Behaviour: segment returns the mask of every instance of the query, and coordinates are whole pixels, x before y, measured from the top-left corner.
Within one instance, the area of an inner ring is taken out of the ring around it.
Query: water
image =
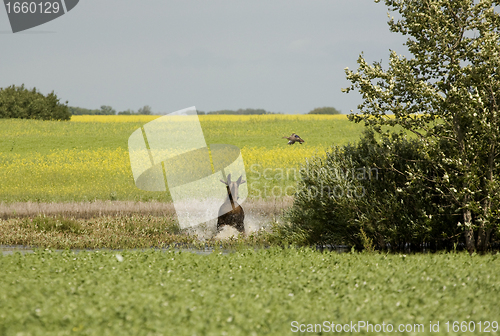
[[[40,248],[30,247],[19,245],[12,246],[6,245],[0,245],[0,250],[3,255],[12,255],[16,253],[26,254],[33,253]],[[199,249],[191,248],[156,248],[148,250],[156,250],[165,252],[167,251],[184,252],[188,252],[195,253],[201,255],[207,255],[211,254],[215,250],[212,248]],[[87,251],[91,252],[98,251],[107,251],[116,252],[125,251],[121,249],[113,250],[104,248],[98,249],[84,249],[86,250],[79,249],[75,249],[70,251],[77,253],[81,251]],[[145,251],[148,249],[127,249],[127,251]],[[220,249],[222,250],[218,250],[224,254],[230,253],[231,251]],[[66,250],[56,249],[57,250],[48,249],[54,252],[62,252]]]
[[[154,250],[166,252],[169,251],[194,253],[200,255],[208,255],[214,252],[214,247],[207,247],[203,249],[184,247],[186,248],[178,247],[170,247],[168,248],[136,249],[127,249],[127,251],[141,251]],[[15,253],[19,253],[24,254],[33,253],[40,248],[17,245],[13,246],[5,245],[0,245],[0,252],[4,255],[11,255]],[[351,247],[344,245],[320,245],[316,246],[310,246],[320,252],[333,252],[342,253],[351,252]],[[96,251],[107,251],[116,252],[125,251],[122,249],[114,250],[103,248],[99,248],[95,249],[75,249],[70,251],[77,253],[81,251],[87,251],[91,252]],[[228,254],[235,251],[220,248],[217,251],[223,254]],[[221,238],[233,231],[229,230],[225,234],[223,230],[221,233]],[[57,249],[55,250],[49,249],[54,252],[62,252],[66,250]]]
[[[23,246],[19,245],[14,246],[0,245],[0,251],[1,251],[3,255],[11,255],[17,252],[22,253],[20,254],[32,253],[35,251],[30,247]]]

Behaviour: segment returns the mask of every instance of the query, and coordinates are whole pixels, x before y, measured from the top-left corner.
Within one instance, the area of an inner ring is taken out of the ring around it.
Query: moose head
[[[231,179],[231,174],[228,174],[227,179],[227,181],[225,181],[221,179],[220,181],[228,186],[233,200],[237,200],[239,198],[238,193],[239,185],[240,185],[247,182],[244,180],[242,180],[242,176],[240,176],[236,182],[232,182]],[[228,198],[229,200],[229,196],[228,194]]]

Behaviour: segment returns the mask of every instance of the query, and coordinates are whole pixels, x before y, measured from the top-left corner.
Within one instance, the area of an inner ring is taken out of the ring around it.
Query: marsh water
[[[7,245],[0,245],[0,251],[2,255],[11,255],[15,253],[27,254],[28,253],[33,253],[37,250],[44,249],[40,248],[18,245],[11,246]],[[175,247],[171,248],[153,248],[148,250],[169,251],[173,250],[177,252],[188,252],[195,253],[201,255],[209,255],[214,251],[214,247],[208,247],[203,249],[195,248],[182,248]],[[315,248],[319,251],[334,251],[338,253],[342,253],[349,252],[351,247],[343,245],[334,246],[332,245],[324,245],[322,246],[313,246],[310,248]],[[70,250],[76,253],[83,251],[109,251],[118,252],[124,250],[114,250],[103,248],[99,249],[78,249]],[[224,254],[231,253],[233,250],[221,249],[217,249]],[[145,251],[149,249],[132,249],[128,251]],[[61,249],[51,250],[57,252],[61,252],[66,251]]]

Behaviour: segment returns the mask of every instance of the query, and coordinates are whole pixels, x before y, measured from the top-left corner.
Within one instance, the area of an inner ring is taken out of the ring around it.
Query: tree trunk
[[[480,223],[478,231],[477,242],[476,246],[478,251],[482,252],[486,250],[487,243],[488,243],[487,239],[486,228],[488,215],[490,208],[490,204],[489,200],[484,201],[483,210],[483,217]]]
[[[487,229],[486,234],[485,246],[485,250],[487,250],[490,246],[490,240],[491,234],[493,230],[493,229],[489,228],[491,229]]]
[[[477,242],[476,247],[477,245],[477,250],[482,252],[486,250],[487,241],[486,240],[486,232],[483,227],[480,227],[478,231],[478,235]]]
[[[487,228],[489,214],[491,203],[489,199],[484,202],[483,209],[483,216],[478,232],[477,242],[476,247],[477,245],[477,250],[482,252],[486,250],[489,242],[489,234],[487,234]]]
[[[465,234],[466,243],[466,247],[469,253],[472,254],[475,250],[476,249],[475,245],[474,232],[472,225],[472,215],[470,210],[469,209],[465,209],[463,214],[464,218]]]

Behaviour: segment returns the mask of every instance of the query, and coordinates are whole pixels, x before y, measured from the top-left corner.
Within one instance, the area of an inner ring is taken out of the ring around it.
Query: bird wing
[[[297,141],[301,143],[305,141],[301,138],[301,137],[296,134],[293,136],[295,137],[295,141]]]

